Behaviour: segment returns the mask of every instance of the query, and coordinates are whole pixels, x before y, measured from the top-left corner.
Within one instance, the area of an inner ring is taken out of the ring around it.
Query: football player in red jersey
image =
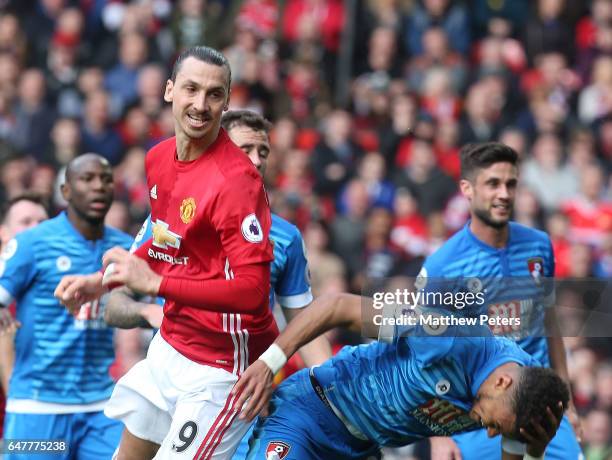
[[[150,190],[152,237],[133,254],[116,248],[106,253],[104,259],[105,272],[79,277],[65,277],[57,287],[56,296],[70,309],[104,293],[107,286],[124,285],[138,293],[165,298],[164,320],[148,351],[147,358],[134,366],[118,383],[106,410],[107,415],[122,420],[126,426],[117,455],[120,459],[143,458],[143,451],[136,457],[129,444],[136,438],[150,442],[151,449],[145,457],[170,458],[177,456],[201,459],[229,458],[250,424],[238,418],[237,396],[229,393],[242,371],[262,354],[279,333],[268,305],[270,265],[273,255],[269,234],[271,219],[262,179],[249,160],[220,127],[221,115],[228,108],[231,78],[229,64],[221,53],[206,47],[193,47],[178,56],[163,98],[172,104],[176,136],[160,143],[149,151],[146,158],[147,182]]]

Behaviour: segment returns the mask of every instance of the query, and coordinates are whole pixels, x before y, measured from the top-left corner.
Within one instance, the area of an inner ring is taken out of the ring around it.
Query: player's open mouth
[[[190,114],[187,114],[187,118],[190,125],[191,126],[195,128],[199,128],[203,127],[206,122],[208,121],[208,117],[201,117]]]

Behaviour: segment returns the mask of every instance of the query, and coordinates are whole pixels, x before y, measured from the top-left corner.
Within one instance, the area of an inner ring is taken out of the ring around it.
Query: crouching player
[[[401,446],[431,436],[448,436],[485,427],[490,436],[503,435],[503,460],[540,459],[548,443],[554,436],[569,400],[569,392],[565,383],[553,370],[539,367],[539,363],[510,340],[483,335],[479,337],[423,336],[395,334],[391,343],[377,342],[367,345],[348,347],[319,367],[302,370],[281,384],[272,397],[270,416],[259,421],[250,444],[249,459],[281,459],[288,460],[365,458],[380,446]],[[273,375],[300,346],[335,326],[359,330],[362,325],[362,303],[369,299],[346,294],[318,298],[293,321],[262,356],[241,377],[233,391],[240,396],[238,406],[249,399],[240,416],[249,420],[264,408],[270,395]]]

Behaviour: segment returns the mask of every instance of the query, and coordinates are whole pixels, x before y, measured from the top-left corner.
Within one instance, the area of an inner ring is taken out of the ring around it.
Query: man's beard
[[[482,222],[491,227],[497,229],[501,229],[508,225],[508,220],[502,221],[495,221],[491,216],[490,212],[486,210],[482,209],[474,209],[474,213]]]

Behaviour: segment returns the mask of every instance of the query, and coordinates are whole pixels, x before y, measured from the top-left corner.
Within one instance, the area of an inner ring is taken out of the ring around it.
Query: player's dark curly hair
[[[518,166],[519,160],[517,152],[507,145],[497,142],[487,142],[485,143],[473,143],[465,145],[460,151],[461,167],[461,178],[466,179],[472,179],[476,171],[480,169],[486,168],[496,163],[503,162],[507,162]]]
[[[217,66],[226,68],[228,72],[228,89],[231,85],[231,70],[230,65],[226,57],[219,51],[213,48],[204,46],[194,46],[183,51],[177,58],[174,64],[170,78],[172,82],[176,82],[176,77],[181,67],[183,61],[188,58],[192,57],[203,62]]]
[[[251,129],[255,131],[264,131],[268,133],[273,125],[269,121],[259,114],[250,110],[231,110],[224,113],[221,120],[221,126],[227,131],[228,131],[237,126],[243,126]]]
[[[563,405],[563,410],[567,409],[570,395],[568,387],[555,371],[549,368],[531,367],[523,367],[517,388],[512,397],[512,403],[516,418],[514,434],[515,439],[526,442],[520,432],[520,428],[530,430],[530,424],[532,420],[541,421],[546,425],[548,420],[546,410],[549,406],[554,414],[560,400]]]

